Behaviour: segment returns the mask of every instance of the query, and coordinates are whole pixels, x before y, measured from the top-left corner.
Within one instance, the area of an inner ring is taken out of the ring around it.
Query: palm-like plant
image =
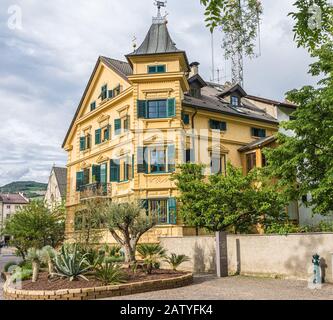
[[[137,247],[137,252],[141,255],[144,261],[144,265],[145,269],[148,274],[151,274],[153,269],[155,265],[158,265],[160,260],[165,257],[166,251],[165,249],[158,244],[142,244]]]
[[[32,271],[33,273],[32,278],[32,282],[37,282],[39,274],[40,266],[42,259],[42,255],[41,250],[34,248],[30,248],[29,250],[28,248],[26,259],[32,263]]]
[[[172,267],[173,271],[177,271],[177,269],[181,264],[185,262],[190,261],[190,259],[188,256],[181,254],[183,255],[178,255],[174,253],[170,253],[172,254],[168,257],[166,257],[164,261],[166,262]]]
[[[126,276],[125,272],[121,269],[120,265],[110,262],[106,262],[102,264],[100,264],[96,267],[96,271],[95,273],[96,279],[100,280],[104,285],[117,284],[126,282]]]
[[[70,281],[76,280],[80,277],[87,281],[90,281],[83,275],[91,269],[91,266],[87,259],[88,253],[82,255],[79,250],[77,245],[71,246],[66,246],[66,245],[61,248],[61,253],[55,257],[55,263],[56,275],[69,278]]]
[[[41,253],[41,258],[42,262],[48,265],[48,269],[49,275],[50,277],[54,272],[54,262],[53,262],[57,254],[56,250],[50,246],[46,246],[42,248]]]

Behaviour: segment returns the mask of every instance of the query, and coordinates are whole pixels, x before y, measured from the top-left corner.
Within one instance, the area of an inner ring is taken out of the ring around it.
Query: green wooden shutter
[[[86,138],[84,137],[80,137],[80,151],[84,151],[86,148]]]
[[[97,145],[101,143],[101,129],[97,129],[95,132],[95,144]]]
[[[111,160],[110,163],[110,181],[113,182],[119,182],[120,174],[119,173],[120,168],[119,161],[117,160]]]
[[[185,125],[189,125],[190,123],[190,119],[189,114],[186,114],[182,112],[182,118],[183,122]]]
[[[108,140],[110,140],[111,134],[111,125],[108,125],[105,132],[105,136],[104,137],[105,141]]]
[[[115,135],[119,135],[121,132],[121,119],[116,119],[114,120],[115,124]]]
[[[84,174],[84,172],[82,171],[78,172],[76,174],[76,191],[80,191],[81,188],[83,184]]]
[[[132,156],[132,179],[134,179],[134,173],[135,175],[134,169],[134,164],[135,166],[134,161],[135,163],[134,153]]]
[[[92,168],[92,175],[93,183],[100,183],[101,181],[101,166],[97,165],[93,165]]]
[[[168,148],[168,172],[174,172],[175,170],[175,146],[173,145],[169,145]]]
[[[148,168],[147,163],[145,158],[146,148],[144,147],[138,147],[137,152],[137,169],[138,173],[148,173]]]
[[[172,198],[168,199],[168,224],[173,224],[173,225],[177,224],[177,213],[176,198]]]
[[[138,100],[137,103],[138,114],[138,118],[147,118],[147,101],[145,100]]]
[[[175,117],[176,113],[176,102],[175,98],[171,98],[173,99],[168,99],[167,103],[168,105],[168,117]]]

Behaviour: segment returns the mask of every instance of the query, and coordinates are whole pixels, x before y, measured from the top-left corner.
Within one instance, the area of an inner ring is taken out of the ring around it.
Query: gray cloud
[[[143,40],[151,23],[151,18],[156,12],[156,8],[152,6],[152,0],[124,0],[120,2],[115,0],[104,0],[94,1],[88,0],[66,1],[17,0],[14,2],[22,8],[22,30],[10,30],[7,26],[7,8],[14,3],[10,0],[2,0],[0,11],[0,124],[0,185],[18,179],[33,179],[46,182],[52,164],[66,165],[66,154],[61,148],[61,144],[98,56],[103,55],[124,60],[124,55],[132,51],[132,38],[136,35],[138,44]],[[307,72],[307,66],[311,61],[306,52],[297,48],[293,42],[292,28],[293,22],[287,15],[292,9],[292,2],[288,0],[273,1],[263,0],[265,12],[262,27],[262,54],[260,58],[245,62],[245,89],[250,93],[282,100],[286,91],[310,82]],[[199,0],[170,0],[167,7],[170,32],[178,47],[187,51],[189,58],[200,62],[202,75],[209,80],[211,76],[210,34],[204,23],[204,10]],[[230,74],[230,65],[225,62],[219,43],[222,34],[215,34],[216,66],[223,70],[221,80],[225,81]]]

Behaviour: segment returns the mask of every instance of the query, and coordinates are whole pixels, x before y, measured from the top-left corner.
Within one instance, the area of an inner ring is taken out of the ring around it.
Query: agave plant
[[[104,285],[117,284],[121,283],[126,282],[126,273],[121,269],[120,265],[110,262],[106,262],[102,264],[99,264],[96,268],[95,277],[102,282],[103,282]]]
[[[32,263],[32,282],[37,282],[39,274],[40,266],[42,259],[42,255],[41,250],[35,248],[32,248],[28,249],[26,258],[27,260],[28,261]]]
[[[177,271],[177,269],[181,264],[190,260],[191,259],[187,256],[182,254],[183,255],[178,255],[174,253],[170,253],[172,254],[164,260],[166,262],[171,266],[174,271]]]
[[[137,247],[137,252],[141,255],[144,260],[144,265],[145,269],[148,274],[151,274],[154,267],[159,265],[159,261],[163,258],[165,257],[166,252],[167,251],[158,244],[142,244]]]
[[[48,265],[48,269],[49,275],[50,277],[54,272],[54,262],[53,262],[57,254],[56,250],[50,246],[46,246],[42,248],[41,253],[41,261],[46,264]]]
[[[78,278],[82,278],[87,281],[90,281],[83,275],[91,269],[91,266],[87,259],[88,253],[82,255],[79,250],[76,244],[73,246],[63,246],[59,255],[57,255],[55,259],[55,263],[56,275],[63,277],[67,277],[71,281],[77,280]]]

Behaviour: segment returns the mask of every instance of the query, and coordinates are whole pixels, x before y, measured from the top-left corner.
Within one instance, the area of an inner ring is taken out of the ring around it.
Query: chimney
[[[191,70],[189,75],[190,79],[191,77],[197,75],[199,72],[199,67],[200,63],[196,62],[192,62],[190,65]]]

